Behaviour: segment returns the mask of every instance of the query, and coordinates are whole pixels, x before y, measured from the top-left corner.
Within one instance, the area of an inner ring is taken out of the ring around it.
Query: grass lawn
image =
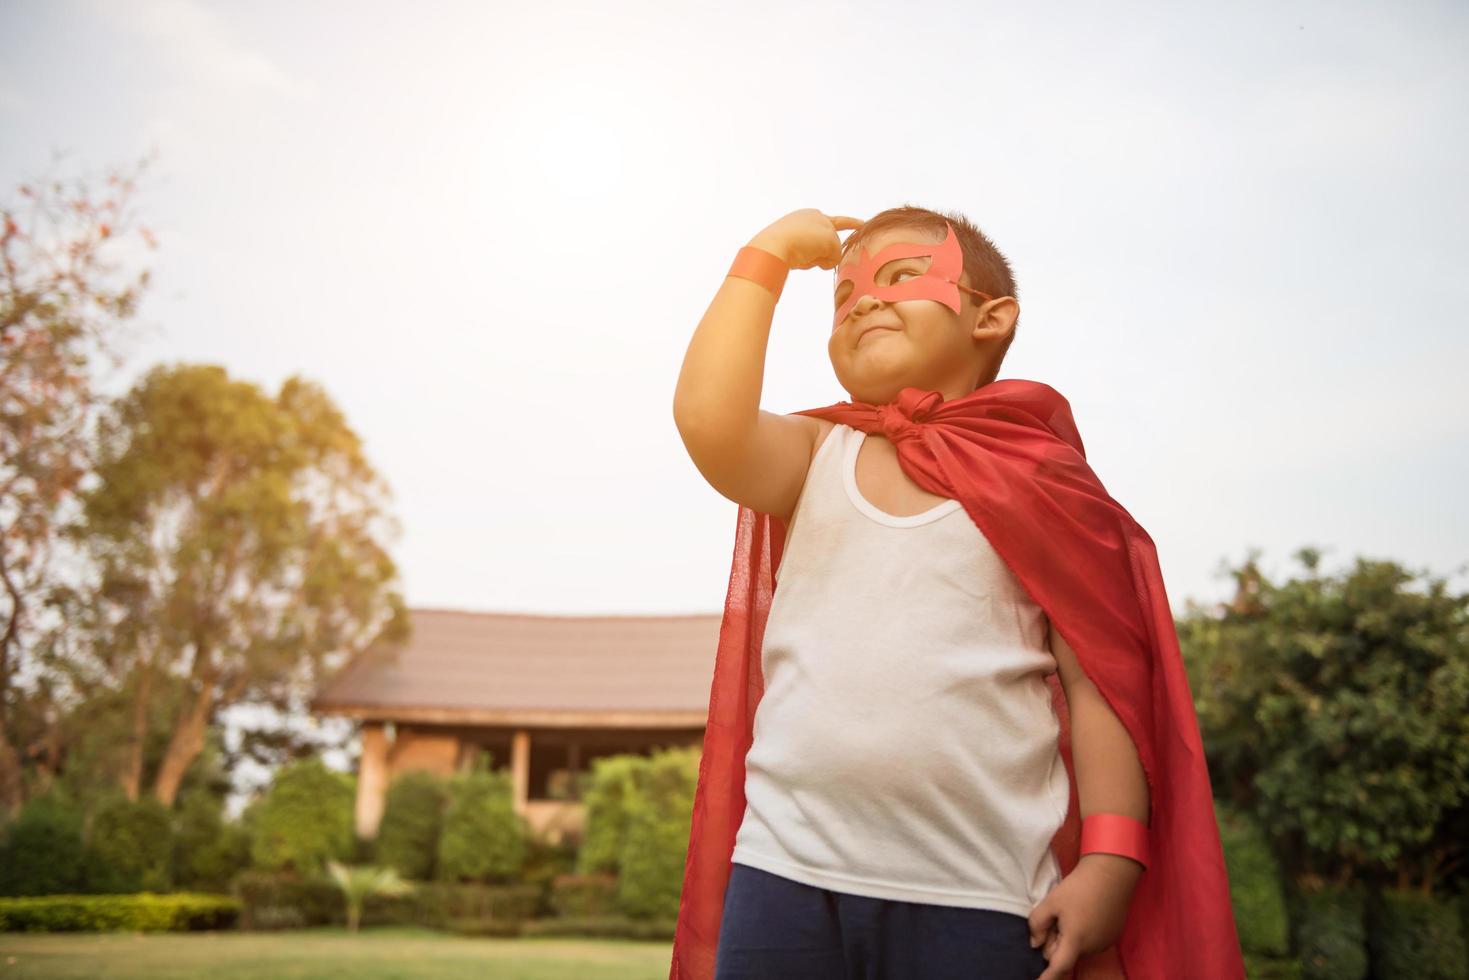
[[[359,978],[363,980],[446,980],[450,978],[491,978],[507,980],[666,980],[672,951],[668,942],[551,938],[508,939],[459,937],[425,930],[387,928],[366,930],[355,936],[337,928],[287,931],[161,934],[34,934],[0,933],[0,978],[137,978],[231,980],[247,978]]]

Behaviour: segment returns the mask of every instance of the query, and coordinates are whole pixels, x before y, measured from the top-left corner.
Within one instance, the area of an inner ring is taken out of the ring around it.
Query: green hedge
[[[1386,890],[1376,895],[1368,905],[1368,938],[1373,977],[1377,980],[1458,980],[1469,975],[1469,961],[1460,909],[1453,900],[1415,891]]]
[[[617,879],[615,875],[597,873],[584,875],[564,874],[556,876],[551,883],[550,904],[556,915],[566,917],[606,917],[616,912]]]
[[[472,924],[514,922],[533,915],[541,899],[541,888],[535,885],[489,885],[415,882],[411,893],[398,897],[373,896],[364,903],[362,925],[412,925],[444,929],[458,926],[467,932]],[[251,872],[236,877],[235,892],[240,901],[240,924],[244,929],[282,929],[345,923],[345,901],[339,889],[326,878],[301,878],[288,875]]]
[[[521,923],[519,934],[526,937],[573,936],[593,938],[615,938],[645,940],[669,940],[673,937],[676,918],[636,919],[623,916],[600,916],[596,917],[561,917],[548,919],[532,920]]]
[[[463,931],[475,924],[518,922],[534,915],[541,899],[540,886],[517,884],[506,885],[464,884],[432,882],[415,884],[411,893],[394,898],[372,897],[364,904],[363,921],[364,925],[415,925],[438,929],[453,928]]]
[[[1364,980],[1368,973],[1365,922],[1365,892],[1359,888],[1328,888],[1300,895],[1297,912],[1292,917],[1303,980]]]
[[[236,900],[224,896],[181,893],[162,895],[143,893],[132,895],[61,895],[0,899],[0,931],[13,932],[128,931],[146,932],[220,929],[232,927],[239,917],[240,905]]]
[[[330,880],[254,871],[238,874],[231,888],[240,905],[240,924],[243,929],[260,930],[303,927],[345,923],[345,903],[341,892]]]

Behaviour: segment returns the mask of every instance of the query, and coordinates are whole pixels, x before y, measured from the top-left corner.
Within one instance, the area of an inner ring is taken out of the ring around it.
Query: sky
[[[157,154],[133,203],[160,247],[136,258],[154,270],[127,365],[104,383],[119,393],[157,362],[211,362],[272,392],[295,373],[319,382],[342,408],[389,487],[401,534],[390,544],[410,606],[580,615],[718,613],[725,597],[737,511],[691,464],[672,419],[672,396],[687,344],[739,247],[785,213],[807,207],[864,218],[902,203],[963,213],[1011,259],[1024,315],[999,377],[1045,381],[1069,399],[1095,473],[1154,540],[1174,611],[1232,594],[1224,568],[1259,548],[1267,575],[1296,574],[1295,549],[1322,547],[1328,572],[1362,557],[1392,559],[1466,586],[1469,526],[1461,511],[1469,472],[1468,299],[1469,295],[1469,8],[1460,3],[1015,4],[737,3],[389,3],[0,0],[0,201],[37,175],[96,173]],[[828,362],[830,272],[792,271],[772,324],[761,407],[785,413],[847,399]]]

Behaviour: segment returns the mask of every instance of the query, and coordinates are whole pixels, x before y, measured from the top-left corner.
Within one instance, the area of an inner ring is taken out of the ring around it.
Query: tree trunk
[[[200,685],[199,691],[175,727],[154,783],[154,795],[161,802],[171,807],[189,767],[202,751],[212,713],[216,706],[227,706],[236,702],[244,693],[248,685],[249,675],[244,672],[237,673],[220,692],[215,687],[220,678],[216,669],[207,668],[195,673]]]
[[[19,755],[12,744],[2,718],[0,718],[0,812],[8,816],[17,812],[24,801],[23,796],[24,789]]]
[[[141,788],[149,708],[154,674],[146,661],[139,666],[140,673],[134,703],[128,756],[120,781],[124,792],[131,801],[137,801]]]
[[[206,678],[175,727],[157,775],[154,787],[154,796],[166,806],[172,807],[184,776],[192,763],[203,749],[209,719],[214,705],[215,691],[213,678]]]

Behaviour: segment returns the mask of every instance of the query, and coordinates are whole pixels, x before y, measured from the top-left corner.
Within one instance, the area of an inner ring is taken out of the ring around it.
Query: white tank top
[[[732,861],[834,891],[904,901],[1001,910],[1025,916],[1061,878],[1049,842],[1065,818],[1070,784],[1058,748],[1059,727],[1044,676],[1057,668],[1048,643],[1048,619],[954,498],[911,517],[888,515],[863,498],[856,487],[855,464],[865,432],[837,423],[815,453],[788,530],[763,641],[764,690],[753,721],[753,742],[746,758],[746,810],[736,838]]]

